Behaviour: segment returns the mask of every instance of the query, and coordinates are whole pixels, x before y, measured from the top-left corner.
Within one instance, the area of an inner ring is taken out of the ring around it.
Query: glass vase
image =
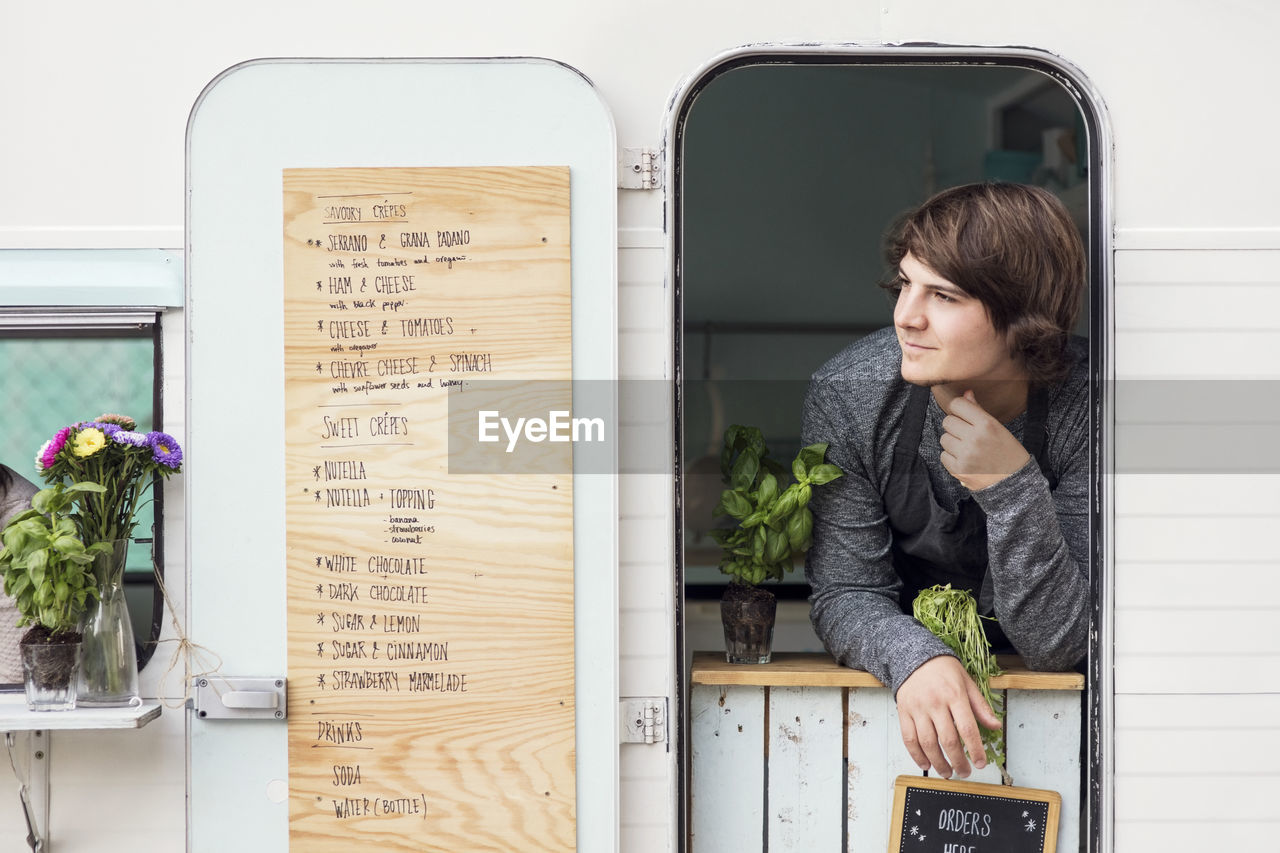
[[[77,643],[42,643],[19,644],[24,675],[24,691],[28,708],[33,711],[73,710],[77,704],[77,668],[81,646]]]
[[[129,539],[111,541],[111,551],[95,555],[93,566],[99,597],[90,606],[83,620],[80,675],[77,694],[77,705],[84,707],[119,707],[139,704],[137,659],[133,632],[125,595],[123,578]]]

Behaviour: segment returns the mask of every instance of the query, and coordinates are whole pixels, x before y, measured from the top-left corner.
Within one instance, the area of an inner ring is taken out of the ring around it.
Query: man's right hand
[[[1000,729],[1000,722],[974,682],[956,658],[943,655],[927,660],[901,684],[896,695],[901,730],[904,744],[912,758],[924,772],[931,768],[943,778],[950,778],[953,771],[960,779],[969,776],[970,766],[965,749],[978,770],[986,767],[986,759],[977,722],[989,729]]]

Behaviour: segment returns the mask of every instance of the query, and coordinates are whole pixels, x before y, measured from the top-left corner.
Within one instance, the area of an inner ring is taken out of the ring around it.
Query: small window
[[[101,308],[75,310],[11,309],[0,310],[0,364],[4,365],[5,436],[0,448],[0,462],[39,487],[45,486],[34,465],[39,448],[62,427],[107,413],[123,413],[135,418],[141,430],[160,429],[158,314],[153,311],[123,311]],[[162,601],[155,579],[163,564],[163,530],[154,520],[159,517],[163,490],[157,487],[150,492],[152,498],[139,510],[125,575],[126,593],[141,665],[151,658],[159,632]]]

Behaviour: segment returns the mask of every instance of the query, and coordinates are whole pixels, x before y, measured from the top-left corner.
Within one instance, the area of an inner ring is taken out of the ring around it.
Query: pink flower
[[[126,430],[136,430],[137,422],[131,417],[123,414],[105,413],[96,418],[96,423],[105,423],[114,424]]]
[[[64,427],[57,432],[53,438],[42,447],[40,457],[40,461],[44,469],[50,468],[56,460],[57,454],[62,450],[66,443],[68,438],[72,431],[72,427]]]

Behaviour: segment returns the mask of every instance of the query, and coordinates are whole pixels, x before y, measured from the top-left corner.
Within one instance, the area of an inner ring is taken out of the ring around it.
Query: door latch
[[[218,675],[193,677],[190,705],[194,710],[198,719],[265,719],[284,720],[287,715],[287,680],[282,677],[255,678],[251,677],[226,677]]]

